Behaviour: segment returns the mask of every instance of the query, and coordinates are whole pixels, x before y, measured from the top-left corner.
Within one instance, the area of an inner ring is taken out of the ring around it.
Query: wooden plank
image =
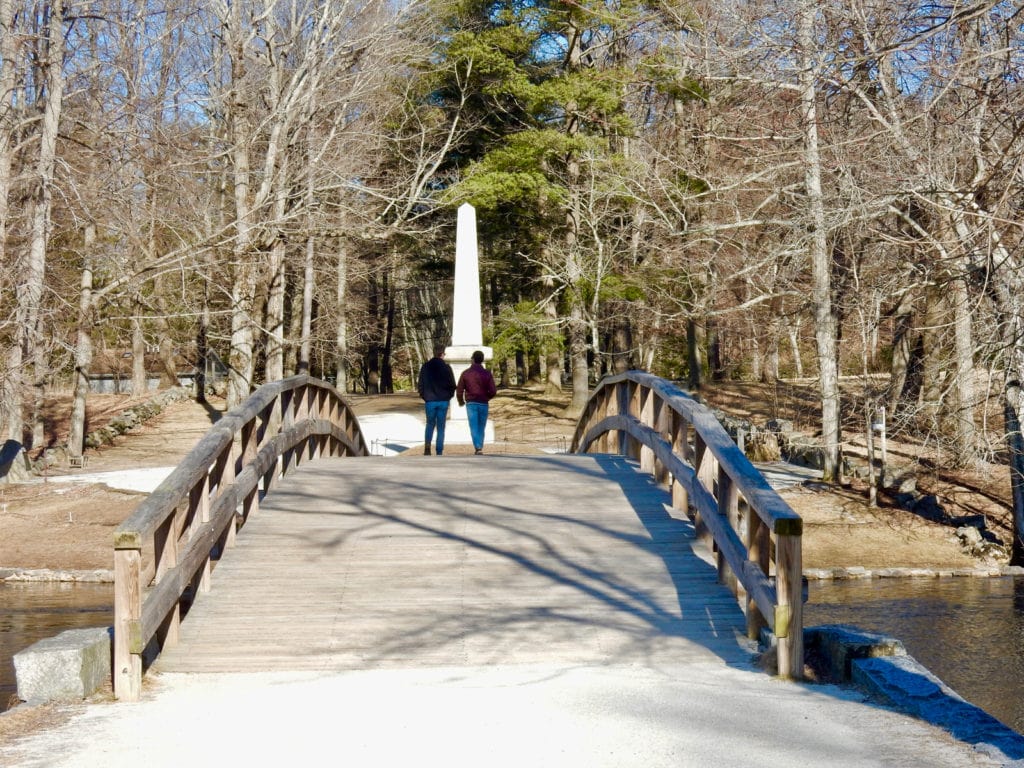
[[[450,457],[317,459],[283,478],[238,538],[236,548],[216,567],[217,588],[198,599],[181,625],[179,646],[160,655],[155,668],[166,671],[364,668],[397,664],[490,664],[562,659],[597,663],[623,658],[670,663],[689,658],[747,658],[734,639],[745,632],[745,619],[728,591],[716,583],[714,568],[693,553],[693,526],[668,514],[669,494],[622,457],[594,456],[533,457]]]

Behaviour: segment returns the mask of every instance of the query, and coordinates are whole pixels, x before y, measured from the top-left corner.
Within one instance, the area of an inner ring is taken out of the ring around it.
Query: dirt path
[[[112,531],[135,509],[144,493],[114,489],[102,484],[64,482],[63,478],[89,473],[176,465],[204,434],[219,414],[192,401],[179,401],[170,404],[152,421],[117,439],[113,445],[87,450],[85,467],[76,470],[66,467],[52,468],[35,483],[0,485],[0,567],[79,571],[108,570],[113,567]]]

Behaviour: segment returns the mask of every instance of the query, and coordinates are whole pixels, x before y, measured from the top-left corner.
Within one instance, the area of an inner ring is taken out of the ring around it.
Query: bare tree
[[[38,87],[33,99],[40,109],[37,145],[28,210],[30,233],[27,251],[20,256],[20,279],[16,288],[17,301],[15,335],[7,354],[7,369],[11,383],[4,395],[8,405],[8,437],[20,442],[23,438],[22,404],[27,393],[31,393],[32,430],[31,445],[40,446],[43,441],[41,405],[48,372],[43,322],[43,296],[47,249],[52,229],[52,212],[57,141],[64,93],[64,6],[60,0],[39,7],[38,70]]]

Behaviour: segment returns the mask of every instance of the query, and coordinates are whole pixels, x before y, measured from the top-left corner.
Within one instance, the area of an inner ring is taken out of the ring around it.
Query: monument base
[[[420,414],[400,413],[402,414],[375,414],[362,416],[359,420],[367,445],[372,455],[383,456],[394,456],[407,451],[422,452],[425,432],[425,418]],[[472,442],[467,419],[448,418],[445,429],[445,445],[471,445]],[[489,419],[485,428],[485,447],[494,443],[494,423]]]
[[[445,428],[445,444],[458,445],[472,444],[468,421],[455,419],[449,419]],[[494,440],[494,427],[493,422],[489,419],[485,427],[485,434],[484,445],[493,444]]]

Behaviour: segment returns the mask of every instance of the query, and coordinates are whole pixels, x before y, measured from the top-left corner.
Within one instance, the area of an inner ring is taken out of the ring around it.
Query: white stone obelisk
[[[491,348],[483,346],[479,272],[479,263],[475,209],[468,202],[459,207],[457,217],[456,245],[451,345],[446,348],[445,356],[457,380],[462,372],[470,367],[472,352],[481,350],[488,361],[494,356]],[[446,442],[470,442],[466,411],[453,397],[449,410],[449,423],[446,428]],[[485,441],[493,442],[493,423],[488,419]]]

